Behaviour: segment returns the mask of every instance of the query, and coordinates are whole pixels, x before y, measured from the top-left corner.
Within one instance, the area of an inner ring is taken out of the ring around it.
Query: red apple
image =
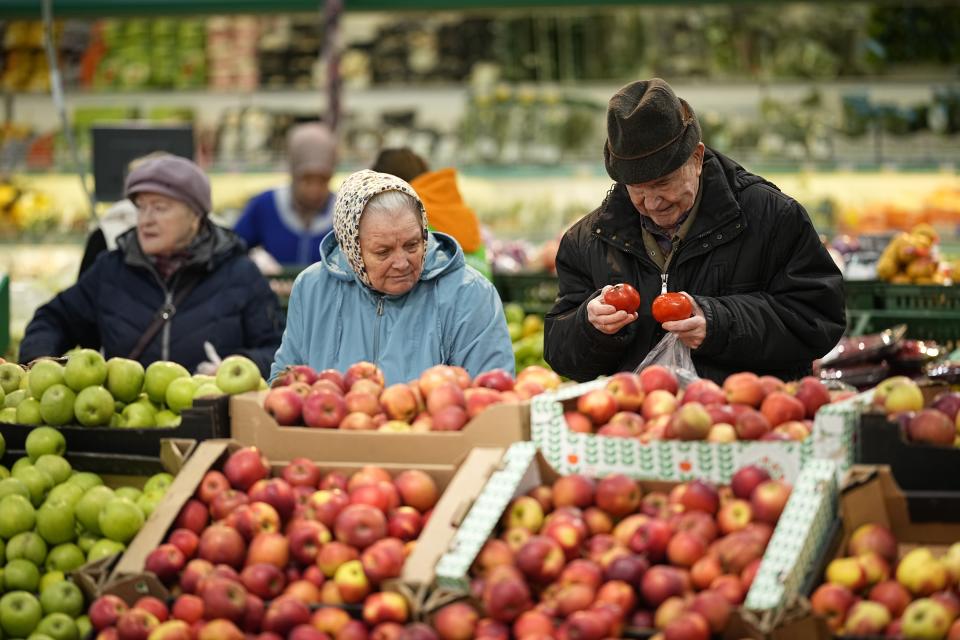
[[[758,485],[751,496],[751,505],[754,516],[758,521],[775,524],[787,503],[791,490],[790,486],[780,480],[769,480]]]
[[[492,389],[482,388],[471,388],[464,391],[467,413],[469,418],[474,418],[481,414],[489,407],[502,402],[501,393]]]
[[[254,537],[250,543],[246,558],[246,564],[269,563],[283,569],[290,560],[289,541],[286,536],[278,532],[273,533],[261,533]]]
[[[885,580],[871,587],[868,598],[885,606],[893,618],[899,618],[912,600],[912,596],[908,590],[896,580]],[[837,589],[846,589],[835,585],[822,585],[818,590],[823,589],[829,586],[836,586]]]
[[[181,595],[175,600],[171,610],[173,618],[181,620],[191,624],[203,618],[204,614],[204,609],[203,600],[198,596],[186,593]]]
[[[359,412],[350,412],[340,422],[339,427],[341,430],[372,431],[378,429],[373,417],[367,413]]]
[[[289,387],[277,387],[268,391],[264,401],[264,409],[278,424],[283,426],[300,424],[302,419],[302,411],[303,399],[299,393]]]
[[[265,613],[263,620],[263,630],[277,634],[284,637],[295,627],[309,622],[311,615],[308,606],[292,597],[281,597],[270,604]]]
[[[184,528],[180,528],[174,530],[168,537],[168,542],[178,548],[183,554],[185,558],[185,562],[193,558],[196,554],[199,543],[199,537],[194,531]]]
[[[750,372],[734,373],[726,378],[722,387],[729,404],[744,404],[755,408],[760,406],[764,398],[764,390],[757,375]]]
[[[292,514],[296,503],[296,499],[292,487],[284,480],[280,478],[271,478],[256,482],[249,490],[248,494],[252,502],[263,502],[272,506],[283,521],[288,520]]]
[[[241,506],[249,503],[249,497],[245,492],[233,489],[229,489],[217,495],[210,506],[210,514],[213,520],[217,521],[225,519],[236,509]]]
[[[715,580],[723,574],[723,568],[717,556],[709,554],[701,558],[690,569],[691,581],[694,587],[699,590],[707,590],[713,582]]]
[[[499,622],[510,623],[517,619],[519,615],[532,607],[530,592],[523,578],[513,567],[500,566],[491,571],[485,583],[482,598],[484,609],[488,616]],[[478,622],[477,637],[481,637],[481,630]]]
[[[246,550],[246,546],[242,537],[236,530],[221,524],[215,524],[202,532],[198,548],[198,557],[213,564],[225,564],[235,568],[242,567]]]
[[[418,470],[407,470],[400,473],[393,482],[399,493],[403,504],[414,508],[422,513],[432,508],[436,503],[439,497],[439,492],[435,481],[425,472]]]
[[[700,402],[690,402],[683,405],[673,414],[670,425],[673,433],[681,440],[704,440],[709,433],[713,422],[709,414]]]
[[[591,433],[593,429],[593,424],[589,418],[583,414],[576,411],[568,411],[564,413],[565,420],[568,430],[579,433]]]
[[[680,531],[671,538],[667,548],[667,557],[672,565],[690,568],[706,553],[706,543],[698,536],[692,533],[685,531]]]
[[[209,561],[197,558],[187,562],[180,579],[180,586],[185,593],[196,593],[201,579],[211,574],[214,570],[214,565]]]
[[[910,419],[907,428],[907,433],[910,439],[915,442],[937,445],[952,446],[956,435],[956,429],[954,423],[943,413],[935,409],[923,409]]]
[[[422,529],[422,518],[419,512],[414,508],[407,506],[402,506],[387,513],[387,532],[389,536],[397,538],[403,541],[415,540],[419,535]]]
[[[806,409],[803,403],[798,399],[782,391],[775,391],[765,397],[761,405],[760,411],[770,424],[774,427],[787,422],[804,420]]]
[[[697,479],[686,483],[686,489],[682,494],[680,502],[686,510],[696,510],[705,512],[712,515],[716,514],[719,508],[719,494],[715,486],[702,480]]]
[[[368,379],[383,387],[384,379],[382,371],[374,364],[366,361],[361,361],[350,366],[346,371],[344,375],[344,385],[346,389],[352,389],[355,383],[362,379]]]
[[[753,514],[751,505],[748,501],[741,499],[735,499],[727,502],[721,507],[717,517],[717,522],[722,533],[726,534],[743,529],[753,520]]]
[[[405,560],[404,547],[402,542],[395,538],[384,538],[373,543],[363,551],[360,557],[364,572],[372,583],[378,584],[391,578],[399,577]]]
[[[659,365],[653,365],[647,367],[638,374],[645,393],[649,394],[655,390],[664,390],[674,395],[677,393],[679,386],[676,376],[668,369]]]
[[[479,618],[477,611],[469,604],[462,602],[457,602],[443,607],[437,611],[433,618],[433,625],[442,640],[471,640],[474,636]]]
[[[641,490],[635,481],[623,474],[612,474],[602,479],[597,483],[595,499],[596,506],[615,517],[621,517],[636,511],[639,506],[641,498]]]
[[[371,627],[385,622],[404,623],[409,619],[409,608],[406,600],[402,595],[392,592],[378,592],[370,595],[364,600],[362,611],[362,617],[365,623]]]
[[[241,505],[232,511],[225,521],[225,523],[237,530],[246,541],[252,540],[257,534],[276,532],[280,529],[280,516],[274,507],[264,502],[254,502],[250,504]]]
[[[92,626],[99,631],[114,626],[121,615],[129,609],[128,605],[120,598],[114,595],[109,594],[97,598],[91,605],[88,612]]]
[[[329,529],[333,526],[337,516],[350,502],[350,498],[346,492],[338,489],[329,490],[325,489],[316,492],[310,497],[303,511],[303,516],[308,519],[315,519]]]
[[[448,405],[442,407],[432,414],[433,425],[432,428],[436,431],[458,431],[466,425],[470,417],[463,408],[457,405]]]
[[[717,524],[713,517],[709,514],[703,511],[695,510],[690,510],[673,516],[670,520],[671,525],[676,532],[684,531],[698,536],[705,544],[709,545],[718,537],[719,531]]]
[[[474,379],[473,384],[476,387],[481,387],[493,389],[499,391],[508,391],[513,389],[515,382],[513,377],[504,369],[498,368],[481,373]]]
[[[159,626],[160,622],[153,614],[146,610],[133,608],[120,615],[117,621],[116,627],[119,640],[146,640],[154,629]]]
[[[516,565],[530,579],[539,582],[544,583],[554,580],[560,575],[565,563],[565,556],[561,547],[555,540],[546,536],[533,536],[519,549],[516,555]]]
[[[247,592],[243,584],[222,578],[211,578],[208,583],[204,585],[202,596],[205,615],[208,619],[224,618],[233,622],[240,622],[245,612]]]
[[[321,478],[321,474],[320,470],[314,462],[307,458],[303,457],[293,458],[282,470],[282,477],[290,486],[295,487],[302,486],[316,488]]]
[[[217,495],[230,488],[229,482],[222,472],[214,470],[210,470],[203,477],[197,491],[197,496],[205,505],[210,505]]]
[[[181,509],[175,522],[175,527],[188,529],[199,535],[204,530],[209,520],[209,512],[206,505],[198,500],[192,499],[187,501]]]
[[[272,600],[281,594],[286,585],[286,581],[282,570],[275,565],[267,563],[257,563],[246,566],[241,573],[241,580],[245,588],[251,593],[265,600]]]
[[[710,585],[709,589],[718,592],[726,598],[732,605],[736,606],[742,603],[745,597],[746,592],[739,577],[735,575],[725,575],[718,576]]]
[[[168,585],[175,581],[186,563],[186,558],[183,552],[175,545],[167,543],[159,546],[148,554],[145,560],[144,568],[148,571],[153,572],[163,582]]]
[[[636,554],[629,553],[624,555],[614,558],[607,567],[604,575],[607,581],[616,580],[625,582],[636,587],[640,585],[643,576],[651,565],[645,556]]]
[[[552,493],[555,507],[573,506],[580,508],[585,508],[591,505],[594,499],[594,482],[585,476],[576,474],[559,477],[554,484]]]
[[[672,527],[664,520],[652,518],[641,524],[635,531],[629,541],[629,546],[632,551],[646,555],[651,562],[661,562],[665,556],[668,544],[673,534]]]
[[[675,411],[677,407],[677,400],[675,395],[668,391],[661,389],[648,392],[644,400],[641,411],[642,416],[647,422],[647,430],[651,431],[650,421],[660,416],[671,416]]]
[[[735,496],[743,500],[749,500],[755,488],[763,482],[771,479],[769,472],[764,468],[754,465],[750,465],[737,470],[732,477],[730,486]]]
[[[310,565],[314,563],[321,547],[331,540],[331,533],[324,525],[317,521],[303,520],[292,523],[286,532],[289,540],[290,554],[294,560],[304,565]]]
[[[768,419],[760,412],[752,409],[748,409],[739,413],[735,420],[734,425],[738,438],[742,440],[757,440],[762,438],[771,431],[772,427]]]
[[[705,406],[713,404],[717,405],[726,403],[726,397],[721,387],[714,382],[708,379],[697,379],[687,385],[682,398],[682,404],[686,404],[692,402],[696,402]]]
[[[317,557],[317,565],[326,577],[330,578],[334,576],[337,569],[343,564],[349,561],[359,559],[359,552],[353,547],[338,541],[331,541],[321,547]]]
[[[711,631],[709,623],[701,614],[692,611],[688,611],[666,626],[663,631],[664,640],[710,640]]]
[[[676,568],[663,565],[657,565],[650,568],[644,575],[641,583],[640,590],[646,602],[651,606],[657,607],[669,597],[682,595],[686,590],[683,578]]]
[[[363,549],[386,535],[386,518],[382,512],[368,505],[354,504],[346,507],[338,514],[334,524],[334,530],[336,539],[359,549]]]
[[[232,487],[240,491],[247,491],[253,484],[269,475],[269,465],[266,459],[256,447],[246,447],[233,452],[223,466],[223,472]]]

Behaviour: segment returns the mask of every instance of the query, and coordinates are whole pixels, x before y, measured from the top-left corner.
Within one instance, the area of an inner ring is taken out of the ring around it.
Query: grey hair
[[[418,202],[410,194],[395,190],[387,190],[375,195],[368,200],[364,208],[363,213],[379,213],[391,215],[396,215],[400,210],[409,212],[419,219],[420,215],[420,207]]]

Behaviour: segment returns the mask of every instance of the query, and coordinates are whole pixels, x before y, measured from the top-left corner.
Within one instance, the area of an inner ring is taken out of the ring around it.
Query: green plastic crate
[[[0,276],[0,354],[6,354],[10,344],[10,284],[8,275]]]
[[[546,314],[553,306],[558,293],[558,281],[556,275],[545,273],[523,273],[519,274],[494,274],[493,282],[501,298],[504,303],[512,302],[520,304],[527,313]]]
[[[949,314],[960,319],[960,286],[926,285],[905,285],[885,284],[882,289],[883,309],[889,311],[897,310],[912,311],[928,311],[940,314]]]
[[[881,308],[882,303],[881,292],[884,284],[873,280],[867,281],[844,281],[844,286],[846,297],[846,308],[849,310],[871,310]]]

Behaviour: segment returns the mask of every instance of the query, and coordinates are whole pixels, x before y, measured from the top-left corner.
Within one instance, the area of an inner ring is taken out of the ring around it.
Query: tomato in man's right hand
[[[693,308],[689,299],[681,293],[672,292],[659,295],[653,302],[652,307],[652,314],[655,320],[661,324],[668,321],[674,321],[688,319],[693,313]]]
[[[614,286],[603,295],[603,302],[627,313],[632,314],[636,312],[640,305],[640,296],[637,290],[629,284],[625,283],[614,285]]]

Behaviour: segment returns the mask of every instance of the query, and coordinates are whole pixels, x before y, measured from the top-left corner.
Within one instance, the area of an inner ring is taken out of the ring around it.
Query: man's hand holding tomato
[[[682,343],[691,349],[695,349],[701,345],[706,336],[706,321],[702,310],[691,295],[684,292],[673,292],[660,295],[654,301],[652,307],[653,316],[661,325],[664,330],[675,334]]]
[[[619,284],[615,286],[608,285],[603,288],[600,295],[591,300],[587,305],[588,320],[597,330],[609,335],[613,335],[638,318],[636,311],[640,303],[640,296],[633,287],[627,284]]]

